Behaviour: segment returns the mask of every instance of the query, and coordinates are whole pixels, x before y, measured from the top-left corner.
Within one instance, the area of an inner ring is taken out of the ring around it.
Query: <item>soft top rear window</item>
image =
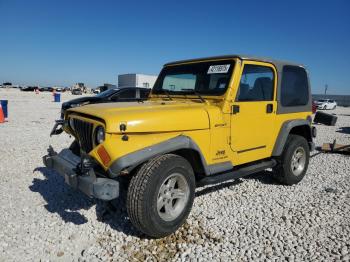
[[[283,72],[281,86],[281,102],[282,106],[288,107],[295,106],[303,106],[308,104],[309,98],[309,90],[308,83],[307,74],[304,68],[296,66],[283,66]]]
[[[228,87],[234,66],[234,60],[220,60],[218,61],[214,61],[200,62],[185,64],[167,66],[163,68],[153,88],[153,94],[175,94],[184,95],[188,94],[215,95],[221,95],[225,93]]]

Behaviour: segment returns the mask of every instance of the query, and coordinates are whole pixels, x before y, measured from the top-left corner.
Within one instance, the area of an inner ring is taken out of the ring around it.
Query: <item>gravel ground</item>
[[[54,121],[59,115],[60,103],[53,103],[51,94],[38,94],[0,89],[0,98],[9,100],[9,122],[0,125],[0,261],[52,260],[57,261],[83,261],[168,260],[212,260],[257,261],[269,260],[308,261],[350,261],[350,156],[335,154],[318,154],[314,150],[307,175],[298,186],[282,186],[275,183],[266,172],[213,187],[199,188],[190,217],[185,225],[173,235],[160,240],[146,239],[133,228],[126,214],[126,210],[120,202],[113,203],[117,208],[113,214],[104,212],[105,208],[102,202],[92,200],[65,185],[63,179],[43,166],[41,159],[50,143],[57,149],[67,147],[72,139],[66,135],[49,138],[49,133]],[[350,144],[350,108],[338,108],[330,112],[338,114],[338,121],[336,127],[318,126],[318,135],[316,145],[332,141],[335,136],[339,143]],[[72,99],[71,95],[63,93],[63,100]]]

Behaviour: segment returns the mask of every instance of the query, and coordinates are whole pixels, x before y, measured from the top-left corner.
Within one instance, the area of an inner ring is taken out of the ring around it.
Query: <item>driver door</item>
[[[276,109],[277,104],[275,100],[277,80],[275,68],[271,64],[253,61],[244,61],[241,68],[240,81],[237,91],[236,97],[231,110],[231,147],[236,157],[235,165],[242,164],[269,157],[271,155],[274,137]]]

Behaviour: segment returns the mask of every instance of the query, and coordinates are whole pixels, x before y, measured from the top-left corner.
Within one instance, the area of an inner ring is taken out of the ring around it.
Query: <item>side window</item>
[[[281,86],[281,104],[286,107],[291,106],[302,106],[307,104],[309,100],[309,96],[307,76],[306,72],[303,68],[295,66],[283,66],[283,72]]]
[[[134,89],[128,89],[124,90],[121,90],[119,93],[112,97],[112,100],[125,99],[134,99],[136,96],[136,90]]]
[[[254,65],[245,65],[240,82],[240,84],[237,96],[237,101],[269,101],[273,100],[274,88],[274,72],[270,67]]]

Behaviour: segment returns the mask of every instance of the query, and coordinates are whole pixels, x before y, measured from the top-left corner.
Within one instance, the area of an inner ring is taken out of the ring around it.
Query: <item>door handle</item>
[[[239,105],[233,105],[232,108],[232,114],[236,114],[240,112],[240,109]]]
[[[272,113],[273,111],[273,104],[267,104],[266,109],[266,113]]]

